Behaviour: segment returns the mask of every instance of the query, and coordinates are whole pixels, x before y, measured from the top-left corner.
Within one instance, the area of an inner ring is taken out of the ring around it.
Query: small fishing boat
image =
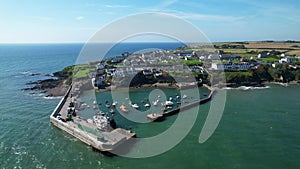
[[[136,104],[132,104],[132,107],[136,109],[138,109],[140,107]]]
[[[115,112],[114,109],[110,109],[109,113],[110,112],[112,114],[116,113]]]
[[[116,101],[112,103],[112,105],[114,108],[117,104],[117,101]]]
[[[157,106],[158,102],[158,100],[154,101],[153,100],[153,105],[156,106]]]
[[[98,103],[95,101],[93,101],[93,104],[96,105]]]
[[[169,101],[172,101],[174,99],[171,97],[170,96]]]
[[[99,130],[102,130],[106,128],[107,126],[108,119],[104,116],[93,116],[93,120]]]
[[[123,103],[120,107],[120,109],[124,112],[128,112],[128,109],[127,108]]]
[[[111,105],[110,104],[107,100],[105,106],[108,108],[110,108]]]
[[[145,107],[150,107],[150,103],[149,105],[148,103],[143,106]]]
[[[166,101],[165,104],[165,106],[172,106],[174,103],[171,101]]]
[[[184,94],[182,97],[184,99],[188,98],[186,97],[188,96]]]

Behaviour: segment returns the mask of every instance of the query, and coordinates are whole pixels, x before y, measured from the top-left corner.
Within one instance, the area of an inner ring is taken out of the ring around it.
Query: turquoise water
[[[208,112],[210,103],[201,105],[196,123],[183,141],[166,153],[153,157],[141,159],[133,159],[115,156],[109,157],[93,151],[91,147],[87,146],[76,139],[68,135],[50,124],[49,116],[59,101],[58,99],[44,99],[42,94],[22,90],[27,82],[39,79],[47,78],[47,74],[52,73],[74,63],[80,50],[81,44],[73,44],[69,45],[0,45],[0,144],[0,168],[98,168],[111,169],[118,168],[122,169],[133,168],[157,169],[170,168],[180,169],[185,168],[224,168],[228,169],[235,168],[274,168],[295,169],[300,168],[298,161],[300,154],[300,113],[300,85],[292,85],[285,87],[278,85],[270,85],[269,89],[243,90],[228,90],[225,110],[221,121],[217,129],[210,139],[202,144],[198,144],[198,138]],[[141,137],[154,134],[171,126],[177,116],[170,116],[165,122],[134,125],[129,126],[119,123],[123,127],[131,127]],[[36,76],[31,76],[30,73],[41,73]],[[195,110],[190,108],[187,113]]]

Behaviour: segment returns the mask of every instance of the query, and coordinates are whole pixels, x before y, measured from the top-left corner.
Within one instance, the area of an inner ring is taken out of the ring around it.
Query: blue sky
[[[53,42],[57,43],[66,42],[85,42],[99,30],[113,21],[129,15],[145,12],[160,12],[175,15],[190,22],[198,28],[212,41],[236,41],[259,40],[300,40],[300,34],[299,30],[300,22],[300,1],[296,0],[268,0],[264,1],[258,0],[176,0],[153,0],[149,1],[143,0],[79,0],[75,1],[47,0],[29,0],[25,1],[15,0],[3,1],[0,6],[0,24],[1,30],[0,43],[33,43],[40,42],[49,43]]]

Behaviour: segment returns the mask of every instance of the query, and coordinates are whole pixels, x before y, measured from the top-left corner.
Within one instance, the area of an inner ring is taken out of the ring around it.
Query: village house
[[[237,60],[241,59],[241,56],[225,55],[219,55],[220,59],[223,60],[233,60],[237,59]]]
[[[260,55],[259,53],[257,57],[260,58],[264,58],[268,57],[268,54],[266,53],[260,53]]]
[[[229,63],[225,64],[219,63],[212,63],[211,68],[211,69],[216,70],[247,70],[253,67],[254,66],[253,64],[245,63],[241,63],[235,64]]]
[[[281,59],[280,58],[279,63],[283,64],[281,63],[291,63],[298,60],[298,58],[294,57],[295,58],[291,57],[286,57]]]

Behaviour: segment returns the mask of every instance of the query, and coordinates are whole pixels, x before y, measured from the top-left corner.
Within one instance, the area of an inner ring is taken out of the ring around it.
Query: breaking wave
[[[221,89],[228,90],[256,90],[265,89],[269,89],[270,87],[271,86],[259,87],[245,86],[241,86],[236,88],[229,87],[225,87]]]

